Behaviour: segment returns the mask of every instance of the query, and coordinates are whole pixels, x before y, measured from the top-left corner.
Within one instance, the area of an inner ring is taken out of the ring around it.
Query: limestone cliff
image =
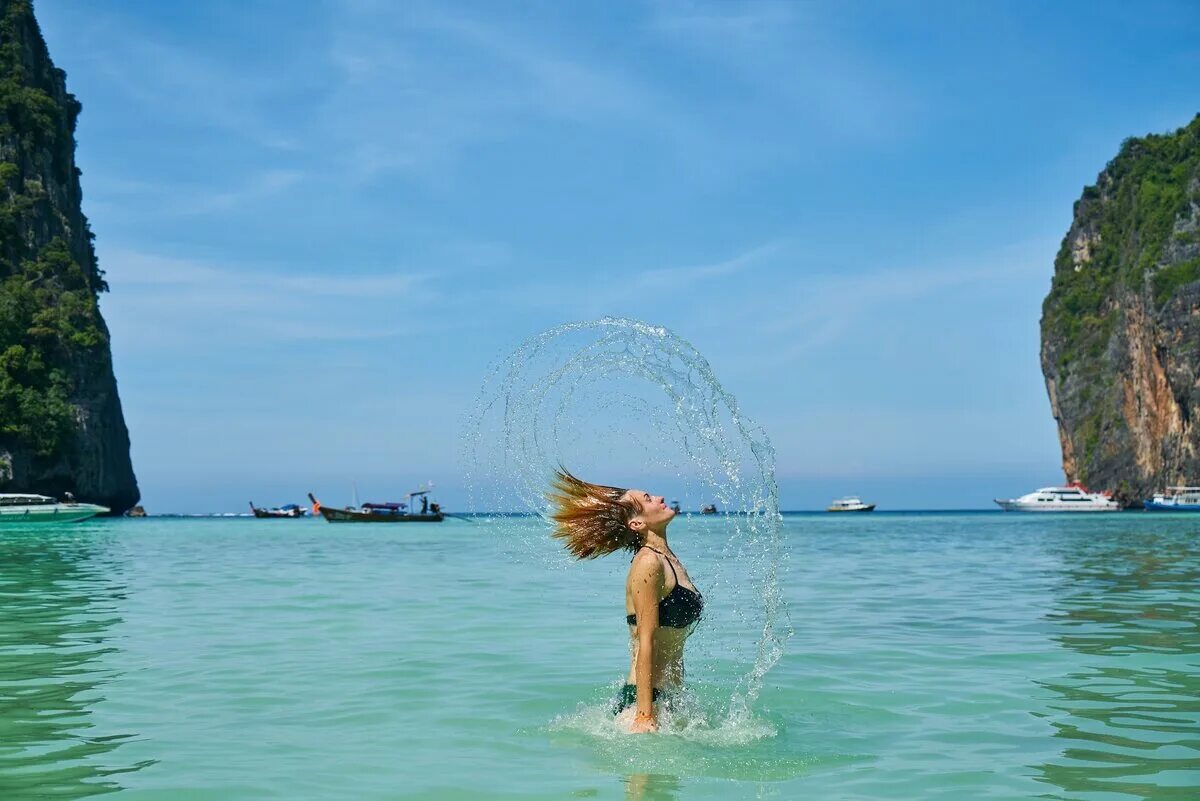
[[[82,500],[102,503],[121,513],[140,498],[129,455],[129,439],[113,373],[108,331],[98,309],[97,295],[108,290],[94,255],[91,231],[81,209],[80,173],[74,163],[74,131],[80,104],[66,90],[64,73],[53,65],[28,0],[0,0],[0,491],[30,491],[56,495],[70,490]]]
[[[1126,140],[1117,155],[1075,204],[1073,221],[1057,256],[1051,290],[1044,303],[1041,325],[1041,361],[1053,414],[1057,421],[1066,477],[1100,489],[1113,489],[1121,500],[1134,503],[1167,484],[1200,484],[1200,323],[1200,120],[1200,116],[1174,133]]]

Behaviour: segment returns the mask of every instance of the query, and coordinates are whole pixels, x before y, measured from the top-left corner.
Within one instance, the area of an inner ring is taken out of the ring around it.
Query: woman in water
[[[631,732],[652,732],[658,729],[657,704],[670,704],[671,696],[681,687],[684,675],[683,658],[684,643],[702,614],[703,599],[667,542],[667,527],[675,515],[662,496],[653,496],[642,490],[618,488],[588,483],[561,469],[556,472],[548,498],[553,506],[554,536],[562,540],[569,551],[578,559],[593,558],[626,549],[633,554],[625,589],[626,620],[630,633],[631,665],[615,709],[621,722],[629,722]]]

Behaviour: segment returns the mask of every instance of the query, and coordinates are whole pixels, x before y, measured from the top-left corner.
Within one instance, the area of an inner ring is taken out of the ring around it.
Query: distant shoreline
[[[839,518],[861,519],[882,516],[909,515],[1009,514],[1015,517],[1029,517],[1040,518],[1052,513],[1036,514],[1032,513],[1014,514],[995,508],[978,507],[978,508],[944,509],[896,509],[878,510],[865,514],[840,514]],[[147,514],[144,519],[175,519],[206,520],[257,519],[250,513],[162,513],[160,514]],[[537,514],[526,512],[454,512],[455,517],[472,519],[501,518],[534,518]],[[785,517],[808,516],[817,516],[824,517],[834,514],[822,509],[809,509],[807,510],[784,510],[779,513]],[[703,515],[698,511],[683,511],[681,515],[707,518],[741,514],[740,512],[722,512],[715,515]],[[1121,511],[1130,512],[1144,512],[1144,509],[1129,509]],[[1157,514],[1172,514],[1169,512],[1160,512]],[[320,519],[310,517],[301,519]]]

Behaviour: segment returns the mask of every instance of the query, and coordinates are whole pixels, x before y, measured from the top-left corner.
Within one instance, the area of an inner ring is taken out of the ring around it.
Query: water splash
[[[659,491],[691,510],[714,502],[723,515],[683,515],[671,528],[672,547],[685,557],[708,602],[702,629],[688,644],[689,677],[732,689],[721,706],[727,721],[747,721],[766,674],[780,657],[788,632],[780,579],[782,548],[774,451],[765,432],[742,413],[734,396],[721,385],[707,361],[690,343],[665,328],[630,319],[604,318],[561,325],[528,339],[494,369],[485,382],[468,423],[464,443],[465,472],[473,509],[486,512],[524,512],[547,516],[545,494],[552,471],[561,463],[587,481]],[[528,527],[506,527],[498,516],[491,524],[506,536],[529,537]],[[518,542],[526,553],[546,553],[546,540]]]
[[[757,718],[732,721],[726,717],[713,716],[704,700],[684,690],[670,706],[659,710],[657,719],[659,731],[696,745],[725,749],[748,746],[778,735],[778,727],[767,720]],[[573,712],[557,716],[547,727],[551,731],[584,734],[592,738],[621,741],[627,739],[629,721],[613,717],[611,701],[606,700],[598,703],[580,703]]]

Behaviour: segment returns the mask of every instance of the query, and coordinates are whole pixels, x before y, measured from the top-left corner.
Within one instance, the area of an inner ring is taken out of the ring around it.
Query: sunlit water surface
[[[783,532],[790,555],[781,578],[795,632],[747,718],[729,719],[705,700],[728,696],[719,665],[707,671],[691,706],[663,735],[624,737],[610,723],[606,704],[628,664],[622,595],[623,557],[558,569],[513,547],[556,547],[534,531],[507,541],[487,525],[455,520],[438,525],[336,526],[317,521],[187,520],[98,521],[62,529],[0,529],[0,799],[77,798],[110,791],[132,799],[922,799],[1200,799],[1200,518],[1130,514],[1080,518],[979,514],[891,514],[786,516]],[[701,587],[716,569],[730,520],[691,516],[674,523],[670,540]],[[741,637],[735,619],[716,608],[694,636],[712,655]],[[531,518],[510,525],[543,526]]]

